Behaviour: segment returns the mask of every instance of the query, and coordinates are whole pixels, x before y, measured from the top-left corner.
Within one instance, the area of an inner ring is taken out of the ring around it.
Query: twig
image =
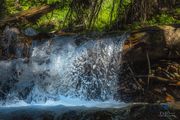
[[[146,51],[146,55],[148,64],[148,87],[149,89],[149,85],[150,79],[149,81],[150,78],[149,77],[151,74],[151,66],[149,56],[148,51]]]
[[[138,77],[143,78],[149,77],[149,79],[157,80],[162,82],[173,83],[177,83],[177,81],[172,81],[172,80],[161,77],[152,75],[137,75],[139,76],[134,76],[136,77],[140,78]]]
[[[128,63],[128,67],[132,75],[134,80],[139,87],[142,88],[142,87],[136,79],[135,75],[129,64]]]

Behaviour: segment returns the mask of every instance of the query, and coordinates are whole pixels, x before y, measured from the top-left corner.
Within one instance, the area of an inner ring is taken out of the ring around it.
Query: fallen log
[[[55,4],[48,5],[44,5],[36,7],[34,7],[24,11],[11,15],[7,16],[0,20],[0,27],[4,26],[9,23],[16,22],[34,22],[44,14],[45,14],[52,11],[53,10],[58,8],[61,7],[59,3],[53,3]]]

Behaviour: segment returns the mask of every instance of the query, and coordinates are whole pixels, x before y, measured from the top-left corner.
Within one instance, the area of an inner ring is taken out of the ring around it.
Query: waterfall
[[[116,94],[118,86],[118,81],[120,78],[119,74],[120,68],[122,49],[124,41],[126,40],[128,36],[126,33],[121,36],[110,37],[93,40],[94,39],[88,39],[79,41],[76,37],[71,36],[67,37],[55,37],[50,40],[44,42],[40,42],[34,41],[31,48],[31,56],[28,61],[24,58],[20,58],[12,60],[0,61],[0,105],[13,104],[22,101],[28,104],[45,103],[50,100],[53,101],[61,101],[62,98],[76,98],[84,100],[90,100],[101,101],[112,100]]]

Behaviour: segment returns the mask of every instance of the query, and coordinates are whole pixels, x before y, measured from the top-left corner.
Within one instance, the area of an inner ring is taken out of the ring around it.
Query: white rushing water
[[[105,38],[97,40],[86,40],[79,42],[76,38],[72,37],[56,37],[52,39],[42,43],[34,42],[31,48],[31,56],[28,63],[26,59],[19,58],[14,60],[4,61],[0,61],[0,102],[1,106],[15,106],[38,105],[55,105],[60,104],[69,106],[73,106],[75,105],[80,106],[84,105],[89,107],[90,106],[104,106],[112,105],[116,106],[120,104],[120,103],[114,100],[118,86],[119,75],[121,58],[122,47],[124,42],[127,38],[127,33],[119,37]]]

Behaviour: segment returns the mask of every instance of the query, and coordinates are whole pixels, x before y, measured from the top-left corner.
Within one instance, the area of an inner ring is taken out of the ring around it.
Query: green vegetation
[[[104,30],[119,29],[117,30],[126,29],[132,29],[139,28],[145,26],[149,26],[163,24],[179,24],[180,20],[176,17],[180,15],[180,9],[175,7],[176,1],[169,3],[170,0],[160,0],[163,1],[159,3],[155,0],[6,0],[6,3],[4,0],[3,7],[7,12],[4,11],[5,16],[14,14],[28,9],[46,4],[53,4],[59,2],[64,6],[45,14],[36,21],[32,23],[27,24],[23,27],[31,26],[39,30],[48,31],[64,30],[69,31],[97,30]],[[172,10],[174,14],[167,13]],[[2,15],[2,10],[0,10]],[[166,12],[163,11],[166,9]]]
[[[158,15],[157,15],[153,17],[152,18],[152,19],[142,22],[144,23],[139,22],[135,22],[130,26],[128,26],[132,29],[135,29],[140,28],[146,26],[154,26],[163,25],[176,24],[180,24],[180,20],[175,19],[174,17],[167,14],[160,14]]]

